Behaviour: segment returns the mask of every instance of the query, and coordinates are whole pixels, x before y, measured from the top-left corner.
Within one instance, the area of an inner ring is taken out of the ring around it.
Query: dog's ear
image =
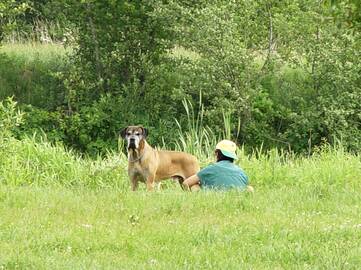
[[[121,138],[122,136],[123,140],[126,136],[126,134],[128,127],[124,128],[120,131]]]
[[[145,139],[148,135],[148,129],[143,127],[142,126],[143,132],[143,136]]]

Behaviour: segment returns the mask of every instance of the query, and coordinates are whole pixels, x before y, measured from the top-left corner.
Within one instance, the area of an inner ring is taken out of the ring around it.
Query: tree
[[[4,0],[0,1],[0,41],[3,39],[5,34],[13,28],[16,23],[16,22],[15,18],[21,14],[25,14],[23,13],[30,7],[28,1],[5,0]]]

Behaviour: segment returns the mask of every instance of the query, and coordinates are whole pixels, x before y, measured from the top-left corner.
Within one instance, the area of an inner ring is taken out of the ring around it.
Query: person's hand
[[[253,193],[254,192],[254,188],[252,186],[248,185],[246,189],[248,192]]]

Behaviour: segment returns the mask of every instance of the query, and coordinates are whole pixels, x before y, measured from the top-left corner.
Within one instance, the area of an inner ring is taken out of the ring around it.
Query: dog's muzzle
[[[136,145],[135,140],[134,138],[130,138],[129,141],[128,145],[128,149],[134,149],[132,150],[136,149]]]

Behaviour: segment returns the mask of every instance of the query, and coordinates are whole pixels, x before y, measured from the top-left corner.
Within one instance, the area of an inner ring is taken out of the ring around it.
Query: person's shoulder
[[[208,173],[213,171],[215,167],[215,164],[210,164],[208,165],[202,169],[196,174],[199,175],[200,175]]]
[[[201,186],[205,187],[212,184],[214,182],[215,176],[216,178],[218,174],[219,175],[220,170],[215,164],[211,164],[209,165],[198,172],[197,175],[200,181],[201,185]]]

